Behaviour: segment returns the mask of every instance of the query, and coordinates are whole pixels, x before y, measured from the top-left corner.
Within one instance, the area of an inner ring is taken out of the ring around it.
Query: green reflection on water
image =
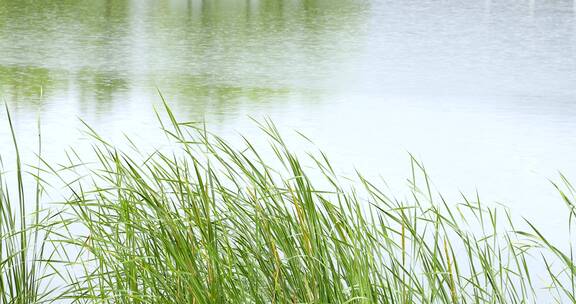
[[[87,111],[107,112],[116,104],[140,98],[146,100],[156,99],[156,87],[171,96],[173,102],[184,104],[195,103],[191,111],[200,112],[210,108],[233,112],[235,101],[265,102],[269,100],[280,102],[290,96],[306,101],[306,96],[316,96],[326,90],[325,79],[332,78],[340,72],[339,65],[350,58],[360,34],[367,4],[359,0],[318,0],[284,1],[277,0],[247,1],[222,0],[208,1],[128,1],[124,0],[80,1],[65,0],[53,1],[28,1],[0,0],[0,96],[23,107],[49,101],[53,103],[74,102]]]

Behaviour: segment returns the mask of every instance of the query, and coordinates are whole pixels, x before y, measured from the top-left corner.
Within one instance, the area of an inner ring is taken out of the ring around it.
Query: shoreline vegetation
[[[290,150],[272,122],[266,120],[259,125],[268,138],[274,159],[269,160],[245,138],[242,149],[232,146],[200,125],[178,121],[164,101],[165,107],[158,116],[161,128],[177,147],[178,152],[126,152],[108,143],[88,126],[96,162],[84,162],[81,155],[69,153],[69,165],[56,165],[43,160],[39,149],[37,166],[25,166],[19,156],[16,133],[9,121],[17,156],[15,173],[0,173],[0,303],[524,303],[553,302],[576,303],[576,266],[573,255],[574,240],[554,245],[529,221],[515,222],[507,209],[486,207],[476,198],[463,198],[459,203],[447,202],[429,186],[428,175],[418,161],[412,159],[411,197],[403,202],[395,199],[358,173],[353,184],[343,183],[326,156],[322,153],[304,155],[315,167],[303,166],[303,156]],[[574,189],[564,177],[556,187],[567,208],[569,231],[574,223]],[[59,189],[67,196],[63,201],[46,205],[48,188]],[[28,189],[24,179],[35,180],[35,189]],[[58,185],[48,185],[47,179],[58,179]]]

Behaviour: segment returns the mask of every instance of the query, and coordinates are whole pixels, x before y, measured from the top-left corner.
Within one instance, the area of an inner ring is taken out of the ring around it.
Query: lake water
[[[573,0],[373,0],[211,0],[207,1],[81,0],[36,1],[28,0],[0,0],[0,97],[10,105],[23,151],[30,154],[35,148],[36,120],[41,119],[45,156],[58,160],[67,146],[82,144],[79,116],[109,138],[121,139],[123,131],[150,145],[163,141],[152,108],[160,103],[157,87],[183,120],[205,120],[210,130],[226,135],[240,132],[258,141],[261,135],[249,118],[271,117],[287,135],[294,129],[307,135],[347,173],[355,167],[373,176],[380,175],[394,188],[401,188],[410,172],[408,151],[425,163],[439,191],[456,196],[460,190],[469,194],[478,189],[485,201],[502,203],[551,230],[565,231],[564,206],[547,179],[556,179],[560,170],[576,181],[576,7]],[[0,114],[0,154],[6,157],[13,155],[5,113]]]

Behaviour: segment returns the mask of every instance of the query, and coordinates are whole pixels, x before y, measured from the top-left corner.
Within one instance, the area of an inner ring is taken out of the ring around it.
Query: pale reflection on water
[[[459,190],[471,194],[478,188],[485,200],[504,203],[517,212],[546,226],[549,231],[561,230],[563,205],[546,178],[557,178],[557,169],[576,179],[576,25],[573,1],[475,1],[471,0],[385,1],[352,0],[170,1],[30,1],[0,0],[0,95],[11,107],[23,149],[29,153],[34,149],[37,116],[41,116],[46,157],[60,160],[64,147],[86,143],[79,139],[80,116],[109,138],[120,140],[124,131],[150,146],[163,141],[152,108],[159,103],[158,88],[183,120],[206,120],[210,129],[228,136],[240,131],[257,141],[262,140],[248,117],[271,117],[283,131],[296,129],[308,135],[348,173],[354,166],[371,175],[382,175],[393,188],[400,188],[409,172],[408,151],[423,160],[440,191],[456,198]],[[11,157],[10,139],[2,112],[0,134],[0,154]]]

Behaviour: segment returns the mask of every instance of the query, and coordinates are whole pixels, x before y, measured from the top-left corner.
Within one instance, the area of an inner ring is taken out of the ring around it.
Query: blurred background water
[[[45,158],[63,160],[65,147],[83,145],[80,117],[108,138],[120,140],[124,132],[151,146],[163,141],[152,107],[159,104],[158,88],[182,120],[206,121],[209,129],[225,136],[241,133],[258,142],[262,136],[249,118],[271,117],[282,131],[298,130],[312,139],[346,173],[356,168],[372,176],[380,175],[395,189],[402,188],[410,171],[408,151],[425,163],[439,191],[457,197],[460,191],[471,195],[478,189],[485,201],[504,203],[515,212],[545,226],[547,231],[565,231],[564,206],[547,179],[557,179],[559,170],[576,179],[576,8],[573,0],[211,0],[62,0],[56,1],[0,0],[0,97],[11,109],[22,150],[30,155],[36,149],[37,119],[41,121]],[[14,156],[4,111],[0,116],[0,153],[6,160]]]

